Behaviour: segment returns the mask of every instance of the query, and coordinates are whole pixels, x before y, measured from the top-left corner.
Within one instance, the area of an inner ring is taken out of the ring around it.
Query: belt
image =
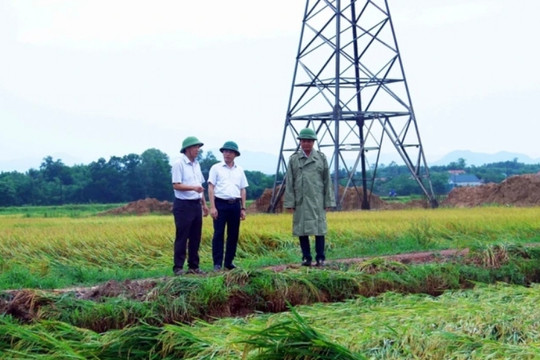
[[[228,199],[224,199],[218,198],[216,196],[215,200],[218,202],[221,202],[231,204],[239,203],[242,200],[239,198]]]
[[[190,202],[199,203],[202,201],[199,199],[182,199],[176,198],[176,200],[186,202]]]

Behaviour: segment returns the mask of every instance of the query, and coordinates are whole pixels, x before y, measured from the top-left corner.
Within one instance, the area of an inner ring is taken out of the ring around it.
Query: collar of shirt
[[[231,166],[231,167],[227,165],[225,161],[220,162],[223,164],[220,166],[225,167],[229,169],[233,169],[237,167],[237,166],[233,161],[233,166]]]
[[[197,159],[195,159],[192,161],[184,154],[182,154],[182,159],[186,165],[187,164],[193,165],[197,163]]]

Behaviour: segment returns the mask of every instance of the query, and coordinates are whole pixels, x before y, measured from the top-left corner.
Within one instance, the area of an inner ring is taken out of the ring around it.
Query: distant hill
[[[467,150],[457,150],[451,152],[434,162],[427,164],[430,165],[447,165],[452,162],[457,162],[460,158],[464,159],[467,166],[473,165],[476,166],[480,166],[492,163],[517,160],[517,162],[527,164],[535,164],[540,163],[540,158],[534,159],[526,155],[522,154],[503,151],[492,154],[474,152]]]

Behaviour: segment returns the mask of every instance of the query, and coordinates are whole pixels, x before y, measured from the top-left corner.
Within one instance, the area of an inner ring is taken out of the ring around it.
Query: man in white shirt
[[[246,219],[246,189],[248,183],[243,169],[234,162],[235,158],[240,155],[238,145],[232,141],[227,141],[220,150],[223,155],[224,161],[216,164],[211,167],[208,180],[208,190],[210,205],[210,213],[213,219],[214,233],[212,241],[212,251],[214,266],[214,270],[218,271],[224,267],[230,271],[236,267],[233,262],[235,258],[239,235],[240,221]],[[225,251],[224,255],[225,227],[227,228],[227,238]]]
[[[205,181],[201,171],[199,162],[196,160],[199,152],[199,148],[204,145],[196,137],[190,136],[183,140],[181,151],[182,157],[172,166],[172,181],[175,197],[173,205],[173,213],[175,222],[176,232],[174,246],[174,262],[173,271],[175,275],[181,275],[185,272],[183,268],[187,253],[188,273],[197,274],[203,274],[199,267],[199,250],[202,233],[202,217],[208,215],[209,210],[206,204],[204,193],[204,189],[202,185]]]

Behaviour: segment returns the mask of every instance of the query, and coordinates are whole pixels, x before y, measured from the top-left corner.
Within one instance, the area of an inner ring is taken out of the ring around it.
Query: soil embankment
[[[524,175],[512,176],[499,184],[491,183],[473,187],[461,187],[453,189],[442,203],[443,206],[454,207],[471,207],[485,205],[526,206],[540,206],[540,174],[526,174]]]

